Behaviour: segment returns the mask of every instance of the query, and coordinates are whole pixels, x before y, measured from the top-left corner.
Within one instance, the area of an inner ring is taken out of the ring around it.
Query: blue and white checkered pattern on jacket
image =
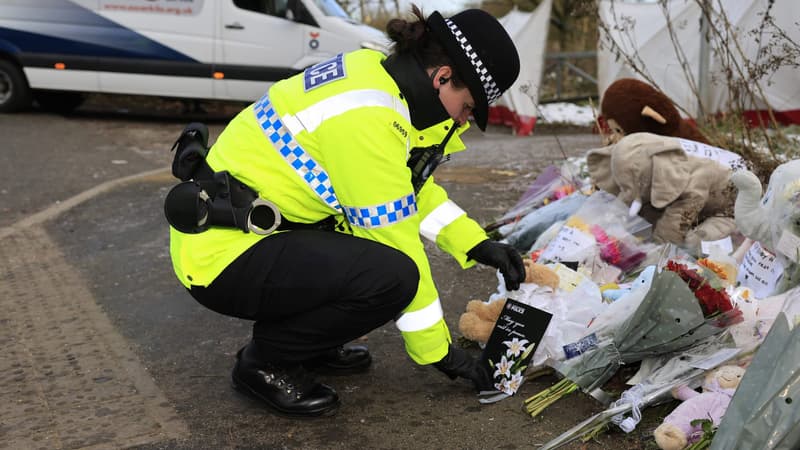
[[[417,213],[416,197],[413,193],[387,203],[368,207],[357,207],[341,206],[335,194],[330,178],[322,166],[317,163],[297,142],[281,121],[272,106],[266,94],[254,104],[255,117],[266,137],[280,153],[284,159],[324,202],[338,212],[344,212],[348,220],[352,225],[364,228],[375,228],[390,225],[401,221]]]
[[[413,215],[417,212],[417,208],[414,194],[410,194],[394,201],[384,204],[368,207],[345,207],[344,210],[349,222],[354,225],[364,228],[375,228],[393,224]]]
[[[342,210],[333,188],[329,177],[325,171],[297,142],[281,121],[272,106],[266,94],[254,106],[255,116],[265,135],[286,161],[323,201],[329,206],[338,212]]]

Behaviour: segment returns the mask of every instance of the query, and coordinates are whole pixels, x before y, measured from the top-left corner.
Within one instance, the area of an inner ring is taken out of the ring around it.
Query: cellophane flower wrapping
[[[552,165],[545,168],[530,185],[515,205],[508,210],[498,221],[488,228],[497,228],[501,236],[508,236],[511,232],[519,229],[518,223],[526,216],[539,208],[566,197],[575,192],[581,190],[588,184],[587,180],[582,179],[580,175],[579,163],[575,161],[567,161],[559,167]]]
[[[644,242],[651,236],[652,226],[639,216],[629,217],[628,207],[616,197],[604,191],[597,191],[588,198],[573,215],[569,217],[556,234],[538,254],[539,262],[554,262],[565,261],[576,262],[580,265],[596,266],[598,260],[605,264],[615,266],[624,274],[633,271],[641,265],[647,257],[647,252],[655,246]]]
[[[561,364],[557,368],[563,375],[587,391],[599,388],[608,381],[622,364],[629,364],[643,359],[686,350],[741,320],[741,311],[731,303],[724,290],[715,290],[715,275],[710,270],[696,272],[667,261],[664,269],[655,273],[649,286],[638,305],[630,299],[620,299],[620,305],[613,312],[618,314],[615,325],[599,324],[595,330],[596,344],[593,348]],[[632,291],[631,297],[640,294]],[[628,308],[629,314],[621,308]]]

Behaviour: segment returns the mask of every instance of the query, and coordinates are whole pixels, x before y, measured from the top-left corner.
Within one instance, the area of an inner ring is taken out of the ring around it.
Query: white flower
[[[510,376],[510,370],[512,366],[513,362],[508,360],[504,354],[500,361],[495,365],[496,369],[493,376],[495,378],[502,374],[505,378]]]
[[[507,390],[503,390],[507,393],[513,394],[519,389],[521,385],[524,380],[524,378],[521,371],[516,371],[518,372],[514,373],[510,380],[507,381],[506,386]]]
[[[530,342],[526,339],[521,340],[515,337],[510,341],[506,341],[502,342],[508,347],[506,354],[510,357],[517,357],[526,350],[525,346]]]

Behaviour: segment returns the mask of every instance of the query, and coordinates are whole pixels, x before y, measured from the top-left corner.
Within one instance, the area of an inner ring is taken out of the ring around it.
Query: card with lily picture
[[[481,361],[489,366],[489,373],[492,377],[495,389],[509,396],[515,394],[524,381],[524,374],[528,364],[536,348],[542,340],[552,317],[550,313],[514,300],[508,299],[498,319],[482,354]]]

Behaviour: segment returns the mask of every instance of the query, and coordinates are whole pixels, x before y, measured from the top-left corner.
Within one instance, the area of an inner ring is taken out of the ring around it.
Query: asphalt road
[[[228,381],[236,350],[249,339],[250,323],[217,315],[197,305],[174,278],[169,261],[167,226],[162,214],[163,197],[174,182],[166,169],[171,161],[170,146],[187,122],[198,119],[209,123],[213,141],[231,116],[230,106],[207,114],[181,115],[174,105],[154,109],[133,102],[140,109],[105,103],[91,103],[69,117],[33,112],[0,116],[0,323],[0,351],[12,356],[0,364],[1,399],[9,406],[0,408],[0,448],[407,448],[535,448],[602,408],[589,398],[577,393],[557,403],[534,421],[522,411],[522,400],[557,381],[550,375],[526,382],[516,397],[482,407],[467,382],[451,382],[432,368],[417,366],[405,355],[399,331],[391,324],[370,333],[365,339],[374,356],[374,365],[366,375],[322,379],[338,389],[344,405],[334,418],[296,422],[270,415],[256,403],[233,392]],[[596,135],[586,134],[544,135],[518,139],[502,128],[483,134],[476,129],[466,132],[467,149],[439,168],[435,176],[455,201],[481,223],[489,223],[509,208],[545,166],[562,160],[564,155],[577,156],[600,143]],[[463,272],[449,256],[429,245],[431,264],[451,331],[458,337],[457,321],[469,299],[486,299],[496,288],[495,271],[480,266]],[[642,448],[653,445],[648,435],[657,424],[650,420],[630,435],[608,432],[596,442],[571,444],[568,448]]]

